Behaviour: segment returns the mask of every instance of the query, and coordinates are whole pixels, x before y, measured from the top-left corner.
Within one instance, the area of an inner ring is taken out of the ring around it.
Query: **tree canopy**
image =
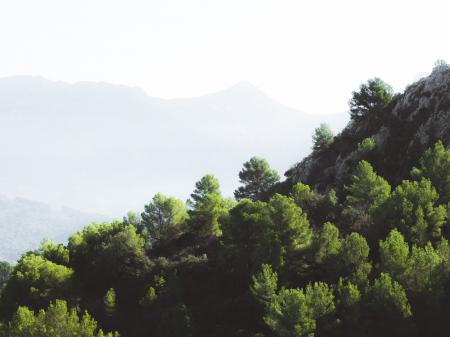
[[[278,182],[280,178],[277,172],[271,168],[265,159],[258,157],[252,157],[251,159],[243,164],[243,168],[239,173],[240,183],[244,186],[240,186],[234,193],[235,198],[238,200],[246,198],[253,200],[260,200],[264,193],[268,191],[274,184]]]
[[[359,120],[370,113],[377,113],[387,105],[392,99],[394,94],[391,86],[383,81],[379,78],[374,78],[367,81],[367,83],[361,84],[359,91],[352,92],[352,97],[349,102],[351,119],[355,120]]]

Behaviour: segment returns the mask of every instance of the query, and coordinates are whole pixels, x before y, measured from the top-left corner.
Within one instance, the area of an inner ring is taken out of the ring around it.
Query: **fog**
[[[205,173],[215,174],[220,180],[224,194],[231,196],[238,183],[238,173],[243,162],[255,155],[265,157],[281,174],[310,151],[312,131],[323,121],[327,121],[336,132],[345,125],[348,116],[344,113],[324,116],[312,115],[289,108],[275,101],[248,82],[241,82],[224,91],[199,97],[167,100],[150,97],[141,89],[103,83],[84,82],[72,84],[51,81],[38,77],[11,77],[0,79],[0,139],[2,146],[0,153],[0,182],[3,194],[12,197],[21,197],[61,206],[118,217],[130,210],[141,210],[157,191],[186,200],[195,183]]]

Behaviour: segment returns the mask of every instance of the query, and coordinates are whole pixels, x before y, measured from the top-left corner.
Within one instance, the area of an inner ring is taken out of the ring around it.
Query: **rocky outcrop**
[[[331,188],[341,189],[348,180],[356,162],[362,159],[370,161],[377,171],[392,183],[396,184],[409,176],[410,168],[415,165],[423,152],[438,140],[442,140],[447,147],[450,145],[450,67],[442,65],[435,68],[430,75],[407,87],[403,94],[396,95],[390,105],[378,116],[369,116],[358,122],[352,122],[337,136],[330,147],[320,152],[312,153],[285,173],[287,181],[290,185],[300,182],[306,183],[321,191]],[[368,153],[362,153],[358,147],[358,143],[369,136],[376,142],[376,148]]]

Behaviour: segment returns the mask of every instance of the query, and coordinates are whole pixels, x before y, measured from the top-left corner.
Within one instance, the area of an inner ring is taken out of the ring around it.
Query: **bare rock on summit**
[[[347,126],[334,140],[330,147],[324,151],[311,154],[286,172],[287,181],[291,186],[297,182],[307,183],[317,190],[322,191],[332,188],[340,189],[348,181],[355,163],[363,159],[368,160],[378,172],[393,184],[397,184],[403,179],[408,178],[411,167],[416,164],[422,153],[438,140],[442,140],[445,146],[450,147],[450,67],[446,65],[440,65],[435,67],[430,75],[408,86],[402,94],[398,94],[379,116],[366,118],[358,122],[352,121]],[[356,145],[369,136],[376,142],[376,148],[369,154],[360,153]]]

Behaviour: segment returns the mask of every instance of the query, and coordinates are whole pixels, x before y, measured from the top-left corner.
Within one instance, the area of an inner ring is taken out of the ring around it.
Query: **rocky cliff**
[[[423,151],[440,139],[448,147],[450,143],[450,67],[446,65],[441,65],[435,67],[430,75],[407,87],[402,94],[397,94],[389,105],[381,113],[369,115],[358,121],[351,121],[343,131],[335,137],[334,142],[327,148],[319,152],[314,152],[295,165],[285,173],[287,179],[286,183],[289,187],[300,181],[309,184],[321,192],[330,188],[341,189],[350,176],[355,163],[363,159],[370,161],[378,172],[392,183],[396,184],[409,176],[410,168],[416,164]],[[358,143],[369,137],[375,141],[375,148],[368,152],[362,150]]]

